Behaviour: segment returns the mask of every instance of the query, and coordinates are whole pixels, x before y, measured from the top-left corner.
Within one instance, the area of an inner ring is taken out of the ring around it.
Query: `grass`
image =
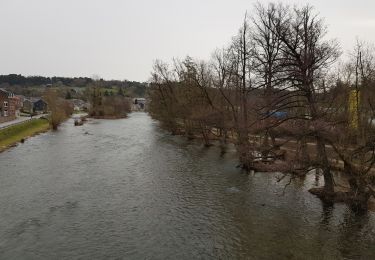
[[[14,145],[22,140],[39,133],[47,131],[50,127],[48,121],[44,119],[36,119],[26,122],[22,123],[0,130],[0,152]]]

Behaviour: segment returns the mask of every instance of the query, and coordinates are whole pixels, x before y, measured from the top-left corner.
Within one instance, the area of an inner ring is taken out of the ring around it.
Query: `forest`
[[[278,3],[263,4],[257,3],[251,12],[246,14],[240,28],[227,45],[214,51],[210,60],[202,60],[188,57],[167,62],[157,60],[154,64],[148,97],[150,114],[173,134],[183,135],[190,139],[199,139],[206,147],[218,142],[224,154],[227,143],[235,144],[241,168],[250,171],[284,173],[281,178],[300,178],[310,173],[324,178],[324,186],[309,191],[324,201],[332,203],[343,202],[350,204],[355,210],[366,210],[369,200],[375,197],[375,63],[375,49],[373,44],[359,40],[349,53],[343,52],[338,41],[327,37],[328,28],[313,6],[290,6]],[[337,171],[344,176],[347,185],[339,185],[336,176]]]
[[[108,96],[114,91],[115,91],[125,95],[137,97],[144,97],[148,83],[125,80],[106,80],[102,79],[97,76],[93,78],[83,77],[77,77],[73,78],[69,77],[61,77],[25,76],[18,74],[11,74],[7,75],[0,75],[0,88],[6,88],[17,94],[20,94],[28,96],[41,96],[46,87],[57,87],[65,91],[67,97],[74,96],[74,93],[81,92],[87,87],[99,82],[102,88],[107,91]],[[84,98],[78,95],[76,98]]]

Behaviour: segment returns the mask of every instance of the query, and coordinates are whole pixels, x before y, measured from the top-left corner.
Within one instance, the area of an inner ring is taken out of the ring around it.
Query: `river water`
[[[277,183],[276,174],[263,173],[247,174],[236,168],[237,160],[232,147],[222,157],[217,147],[206,148],[201,145],[167,133],[159,128],[158,123],[143,113],[133,113],[125,120],[93,120],[80,127],[74,127],[72,120],[65,123],[59,131],[46,133],[29,139],[25,143],[0,154],[0,259],[375,259],[375,213],[354,214],[344,205],[326,206],[306,191],[315,183],[314,177],[294,181],[284,190],[287,179]]]

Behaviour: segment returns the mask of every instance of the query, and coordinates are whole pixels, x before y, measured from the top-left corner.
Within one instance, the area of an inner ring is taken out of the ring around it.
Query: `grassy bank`
[[[44,119],[36,119],[30,121],[19,124],[0,130],[0,152],[14,145],[22,140],[39,133],[47,131],[50,127],[48,121]]]

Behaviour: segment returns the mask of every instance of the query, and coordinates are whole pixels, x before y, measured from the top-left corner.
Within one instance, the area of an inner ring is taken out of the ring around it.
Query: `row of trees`
[[[18,74],[10,74],[8,75],[0,75],[0,84],[18,85],[25,86],[35,86],[42,85],[55,84],[59,82],[65,85],[70,86],[82,87],[94,81],[90,78],[86,77],[73,78],[65,77],[58,77],[54,76],[54,77],[32,76],[25,76]]]
[[[100,82],[95,82],[89,86],[86,92],[87,98],[90,102],[89,111],[88,110],[90,116],[100,118],[119,118],[126,117],[131,109],[131,100],[127,97],[124,96],[122,92],[116,94],[108,95],[105,94],[105,90],[100,86]],[[62,93],[61,89],[55,88],[48,88],[43,95],[43,100],[48,104],[49,120],[51,126],[55,131],[59,126],[59,125],[73,114],[74,107],[70,100],[62,98]]]
[[[100,118],[117,118],[126,117],[131,110],[131,102],[130,98],[125,96],[121,88],[120,88],[118,92],[114,94],[113,91],[109,93],[107,89],[105,89],[100,81],[96,81],[87,88],[87,93],[88,99],[90,103],[89,115],[93,117]]]
[[[67,99],[73,98],[84,99],[83,92],[86,87],[100,82],[101,87],[107,89],[108,95],[110,95],[114,90],[126,96],[139,97],[144,97],[147,88],[147,84],[141,82],[125,80],[122,81],[118,80],[106,80],[102,79],[98,76],[93,76],[93,78],[83,77],[77,77],[73,78],[67,77],[54,77],[32,76],[25,76],[17,74],[11,74],[7,75],[0,75],[0,88],[8,89],[16,94],[28,96],[40,96],[49,88],[58,88],[65,91],[65,95]]]
[[[100,81],[102,87],[111,89],[113,88],[125,90],[134,96],[141,97],[145,95],[147,84],[143,82],[132,81],[126,80],[106,80],[102,79],[98,76],[92,76],[95,78],[81,77],[77,77],[73,78],[67,77],[54,77],[32,76],[25,76],[18,74],[10,74],[8,75],[0,75],[0,86],[6,88],[18,88],[19,91],[27,91],[27,87],[48,86],[53,85],[51,86],[57,87],[64,88],[62,87],[78,88],[85,87],[92,84],[96,81]]]
[[[314,169],[324,177],[324,187],[311,190],[323,199],[331,201],[346,200],[359,207],[366,207],[368,199],[375,194],[370,182],[375,161],[375,134],[373,124],[374,114],[375,74],[375,52],[367,45],[358,43],[351,59],[343,63],[337,62],[341,54],[337,41],[326,39],[326,27],[311,6],[290,6],[272,3],[266,6],[260,4],[254,5],[254,11],[250,16],[246,15],[243,24],[228,46],[215,51],[210,61],[194,60],[188,57],[182,61],[175,59],[171,65],[157,60],[154,65],[149,96],[150,101],[149,110],[152,116],[160,120],[163,126],[173,133],[184,134],[190,138],[200,136],[207,146],[211,144],[211,139],[218,139],[223,145],[229,140],[235,142],[242,166],[249,170],[280,170],[291,173],[304,174]],[[349,180],[350,188],[348,192],[337,192],[332,171],[333,166],[338,167],[341,162]]]

